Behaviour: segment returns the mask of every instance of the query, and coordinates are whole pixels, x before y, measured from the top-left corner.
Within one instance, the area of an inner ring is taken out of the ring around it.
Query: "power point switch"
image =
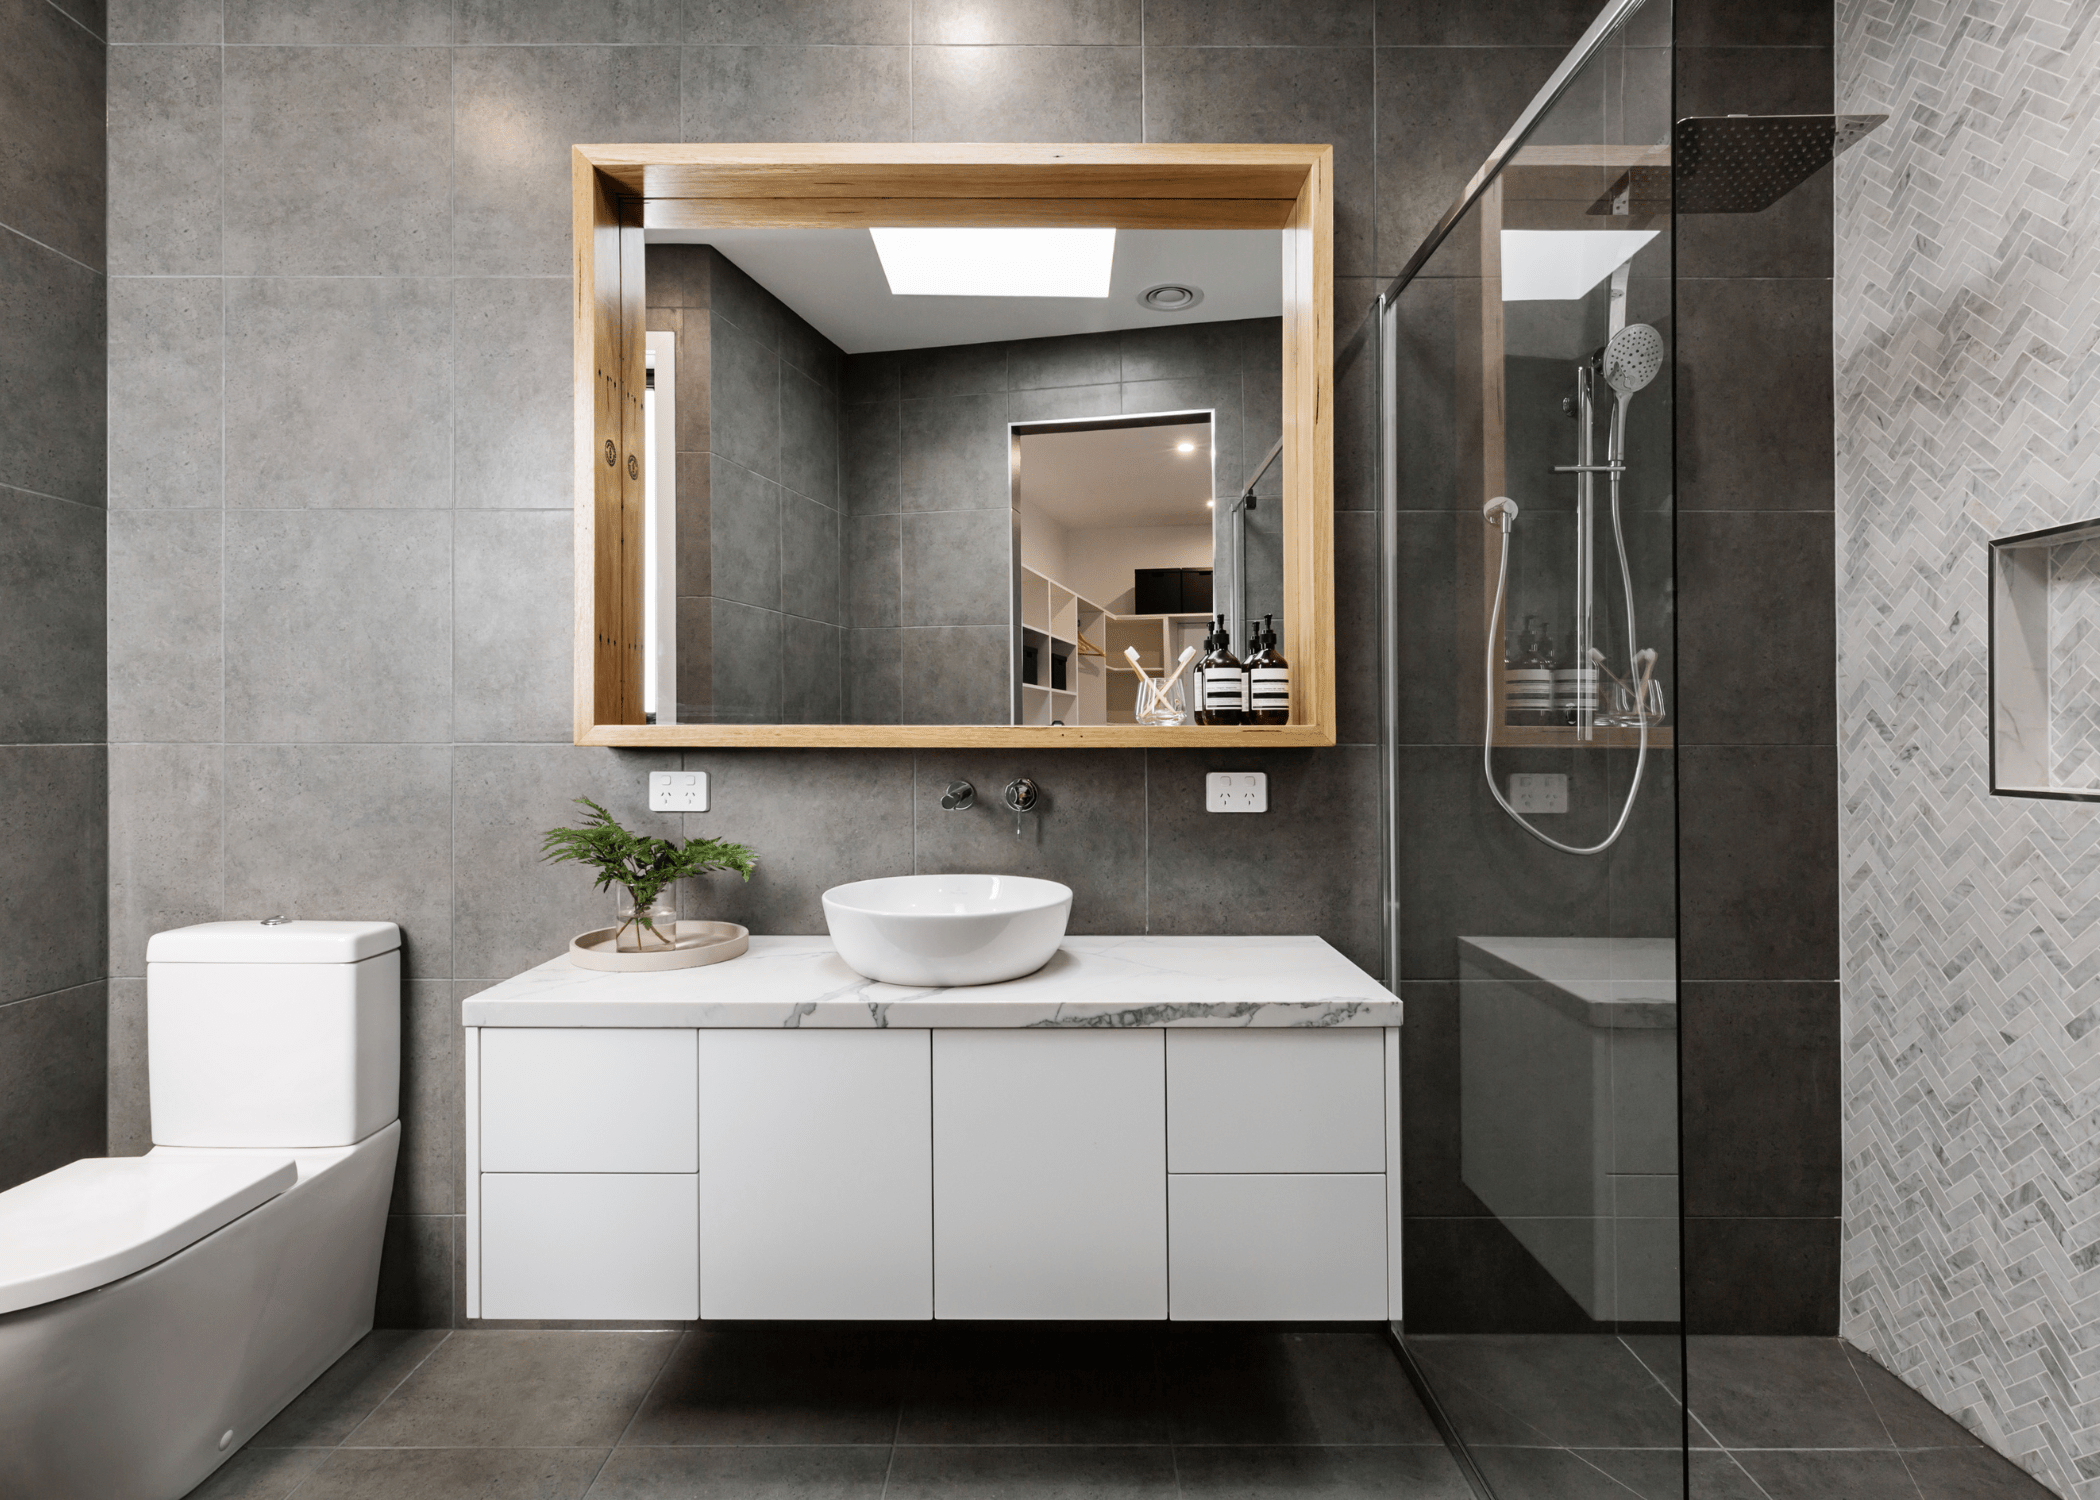
[[[709,776],[705,771],[650,772],[650,810],[654,812],[705,812],[709,810]]]
[[[1206,775],[1206,810],[1215,813],[1262,813],[1268,811],[1268,793],[1266,772],[1213,772]]]

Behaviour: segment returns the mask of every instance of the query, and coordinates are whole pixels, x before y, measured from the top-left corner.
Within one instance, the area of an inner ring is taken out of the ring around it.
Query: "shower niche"
[[[2100,519],[1996,538],[1989,542],[1990,776],[1993,795],[2100,802]]]

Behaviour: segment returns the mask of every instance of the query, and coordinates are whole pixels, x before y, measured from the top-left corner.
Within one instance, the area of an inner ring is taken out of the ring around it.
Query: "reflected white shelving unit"
[[[1057,721],[1069,725],[1110,723],[1107,711],[1107,676],[1103,669],[1103,622],[1109,618],[1106,611],[1063,584],[1024,566],[1021,571],[1022,634],[1019,666],[1020,680],[1015,723],[1047,726]]]
[[[1147,674],[1170,671],[1184,646],[1195,645],[1200,653],[1202,641],[1212,617],[1205,612],[1137,615],[1107,615],[1105,622],[1107,641],[1107,723],[1134,724],[1138,688],[1137,675],[1125,654],[1126,648],[1134,647]],[[1193,667],[1183,674],[1187,702],[1193,711],[1196,706]]]

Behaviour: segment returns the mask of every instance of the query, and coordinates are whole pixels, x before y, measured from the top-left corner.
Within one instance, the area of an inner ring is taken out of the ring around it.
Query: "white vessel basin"
[[[833,887],[823,895],[827,925],[841,957],[856,971],[876,981],[917,987],[989,984],[1022,977],[1045,964],[1063,940],[1073,891],[1063,883],[1021,876],[955,874],[887,877]]]

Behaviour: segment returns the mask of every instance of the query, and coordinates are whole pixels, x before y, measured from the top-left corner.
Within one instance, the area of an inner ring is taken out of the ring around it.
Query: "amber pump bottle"
[[[1276,650],[1277,636],[1273,628],[1273,615],[1265,615],[1263,628],[1257,635],[1259,647],[1246,664],[1249,686],[1249,714],[1246,722],[1259,725],[1279,726],[1288,724],[1290,715],[1290,671],[1288,663]]]
[[[1202,705],[1196,712],[1197,723],[1205,725],[1237,725],[1245,722],[1246,676],[1242,663],[1231,653],[1223,616],[1217,616],[1215,629],[1207,639],[1207,653],[1200,663],[1203,689]]]

